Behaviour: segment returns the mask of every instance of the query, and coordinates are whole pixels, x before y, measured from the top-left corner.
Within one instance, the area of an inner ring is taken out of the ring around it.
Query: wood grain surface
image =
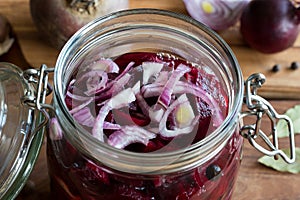
[[[219,33],[231,47],[239,61],[244,77],[246,78],[253,73],[257,72],[261,72],[265,74],[267,78],[267,81],[264,86],[259,92],[262,95],[268,98],[273,98],[280,99],[284,98],[295,99],[300,99],[300,85],[299,80],[300,74],[300,70],[293,71],[289,69],[291,62],[296,61],[300,61],[300,38],[299,36],[293,47],[281,52],[274,54],[263,54],[254,50],[249,48],[244,42],[240,34],[238,25],[237,25],[227,30]],[[29,0],[0,0],[0,12],[6,15],[11,22],[20,39],[22,49],[26,57],[32,66],[39,67],[42,63],[50,66],[54,66],[59,51],[51,47],[41,38],[36,29],[31,18],[29,6]],[[156,8],[168,10],[185,14],[188,14],[185,8],[182,0],[129,0],[130,4],[130,8]],[[276,73],[272,73],[271,68],[276,64],[281,64],[281,70]]]
[[[260,91],[260,94],[269,99],[280,114],[289,108],[300,103],[300,85],[299,81],[300,73],[300,69],[293,71],[288,69],[291,62],[296,61],[300,61],[300,39],[298,39],[293,47],[279,53],[269,55],[260,53],[248,47],[243,41],[238,29],[238,24],[228,30],[219,33],[231,47],[235,54],[240,64],[244,77],[248,77],[251,73],[261,72],[265,74],[267,78],[267,82]],[[246,140],[244,150],[244,155],[237,182],[232,200],[293,200],[300,199],[300,174],[295,175],[286,173],[281,173],[260,165],[257,160],[262,154],[253,149]],[[29,0],[0,0],[0,13],[5,15],[11,23],[19,39],[20,45],[25,57],[32,67],[38,67],[42,64],[54,67],[59,51],[48,45],[39,35],[33,23],[30,15]],[[49,178],[48,180],[45,146],[44,144],[40,153],[39,158],[30,177],[26,186],[17,199],[26,200],[50,199]],[[130,0],[130,8],[158,8],[188,14],[181,0]],[[282,67],[280,71],[274,74],[270,70],[274,64],[280,64]],[[299,138],[297,135],[296,140],[296,145],[299,146]],[[266,124],[265,120],[262,124]]]

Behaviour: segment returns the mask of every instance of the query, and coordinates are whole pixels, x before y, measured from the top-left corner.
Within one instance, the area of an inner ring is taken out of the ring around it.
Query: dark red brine
[[[126,151],[141,153],[152,153],[171,152],[186,148],[202,140],[220,126],[228,113],[228,97],[218,77],[213,73],[206,69],[167,53],[152,53],[139,52],[125,54],[113,59],[102,58],[87,64],[76,71],[69,83],[65,99],[66,104],[74,119],[97,140],[104,142],[116,148]],[[237,129],[217,155],[208,159],[206,163],[189,170],[165,174],[133,174],[119,171],[106,166],[100,161],[94,161],[79,151],[64,137],[63,128],[59,126],[54,117],[50,124],[47,150],[52,193],[56,199],[103,199],[107,200],[128,199],[154,200],[191,199],[230,199],[240,163],[242,140]]]

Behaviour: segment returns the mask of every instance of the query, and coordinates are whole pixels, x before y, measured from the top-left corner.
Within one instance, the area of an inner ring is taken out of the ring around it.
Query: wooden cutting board
[[[219,34],[220,34],[230,46],[234,52],[240,64],[244,78],[246,78],[253,73],[261,72],[267,77],[267,81],[259,91],[260,94],[267,98],[280,99],[300,99],[300,69],[296,70],[290,70],[289,67],[292,61],[296,61],[300,62],[300,36],[294,45],[294,46],[282,52],[275,54],[263,54],[249,48],[244,42],[240,34],[238,25],[237,25]],[[4,1],[0,1],[0,12],[7,16],[13,25],[17,32],[24,55],[32,66],[38,67],[42,64],[46,64],[49,66],[54,66],[59,52],[48,45],[44,41],[39,35],[32,21],[29,6],[29,0],[8,0]],[[163,9],[181,13],[188,15],[182,0],[129,0],[129,4],[130,8],[152,8]],[[281,65],[281,70],[276,73],[271,72],[272,67],[276,64]],[[22,13],[16,14],[15,10],[21,10]]]
[[[239,31],[239,27],[237,24],[236,26],[222,33],[219,33],[231,47],[237,58],[243,73],[245,79],[249,76],[254,73],[263,73],[266,77],[266,81],[262,88],[259,89],[259,93],[263,96],[267,98],[278,99],[300,99],[300,68],[295,70],[291,70],[291,62],[300,62],[300,35],[297,39],[293,46],[290,48],[281,52],[273,54],[264,54],[257,51],[253,49],[249,48],[243,40],[241,35]],[[280,70],[276,72],[272,71],[273,66],[277,64],[280,66]]]

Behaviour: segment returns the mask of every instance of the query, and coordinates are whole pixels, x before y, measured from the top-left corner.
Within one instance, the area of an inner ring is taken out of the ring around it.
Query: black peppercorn
[[[293,70],[295,70],[299,68],[299,63],[297,62],[292,62],[290,68]]]
[[[272,68],[272,72],[278,72],[280,69],[280,65],[279,64],[275,64]]]
[[[206,177],[210,180],[214,179],[220,175],[221,174],[221,170],[220,166],[219,166],[215,164],[212,164],[208,166],[206,170]]]

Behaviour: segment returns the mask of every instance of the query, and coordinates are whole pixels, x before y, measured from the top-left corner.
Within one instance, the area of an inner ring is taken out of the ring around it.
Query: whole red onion
[[[300,13],[300,8],[295,5],[297,5],[296,1],[290,0],[252,0],[247,6],[244,10],[241,19],[241,28],[240,26],[241,33],[246,42],[253,48],[261,52],[266,53],[274,53],[282,51],[292,46],[294,43],[299,33]]]
[[[59,50],[71,36],[79,29],[87,23],[94,19],[109,13],[112,12],[117,11],[128,8],[128,0],[30,0],[31,15],[36,26],[38,30],[41,34],[43,38],[47,40],[51,44]]]

